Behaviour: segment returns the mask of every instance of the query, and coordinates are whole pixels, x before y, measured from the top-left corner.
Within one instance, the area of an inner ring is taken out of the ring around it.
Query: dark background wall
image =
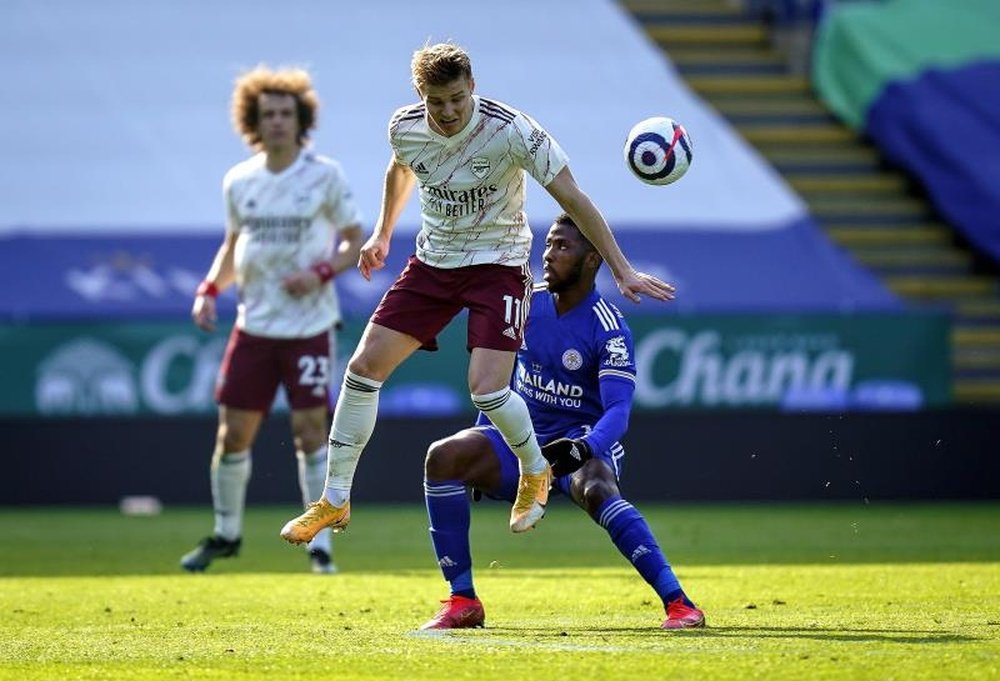
[[[815,414],[792,415],[746,412],[700,412],[633,415],[627,446],[622,490],[634,501],[742,500],[1000,499],[1000,463],[998,459],[999,411],[949,410],[919,413]],[[114,504],[124,495],[155,495],[168,504],[209,504],[208,466],[216,426],[213,418],[90,419],[0,420],[3,466],[0,470],[0,504]],[[381,420],[359,466],[354,493],[355,500],[390,502],[421,502],[422,459],[428,443],[469,424],[467,418],[387,419]],[[275,415],[265,424],[254,451],[254,469],[247,500],[251,503],[298,503],[295,463],[285,417]]]

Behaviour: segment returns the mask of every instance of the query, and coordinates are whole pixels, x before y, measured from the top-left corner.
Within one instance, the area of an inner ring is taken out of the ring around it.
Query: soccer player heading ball
[[[392,153],[385,175],[381,211],[373,233],[361,250],[358,267],[365,278],[384,266],[393,230],[414,186],[419,187],[422,217],[414,255],[376,309],[346,370],[330,434],[329,469],[324,495],[303,514],[285,524],[280,536],[293,543],[307,542],[324,527],[342,529],[350,520],[350,492],[358,460],[374,429],[380,386],[416,349],[436,349],[436,335],[464,308],[468,310],[469,387],[473,403],[491,421],[518,460],[519,483],[509,522],[513,532],[530,530],[543,515],[552,475],[538,445],[524,400],[508,386],[516,351],[520,348],[532,285],[528,261],[532,235],[524,209],[526,172],[544,187],[571,217],[607,262],[623,295],[638,303],[642,295],[665,301],[673,298],[674,287],[656,278],[634,270],[620,249],[601,213],[575,182],[562,149],[541,126],[525,114],[505,104],[473,94],[476,86],[468,53],[452,43],[428,45],[414,53],[411,65],[412,80],[420,101],[395,111],[389,122],[388,135]]]

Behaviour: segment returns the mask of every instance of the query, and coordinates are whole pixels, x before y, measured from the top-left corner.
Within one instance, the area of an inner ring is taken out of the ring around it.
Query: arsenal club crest
[[[491,164],[489,159],[485,157],[475,157],[471,159],[470,166],[473,173],[477,178],[482,179],[487,175],[488,175],[491,169]]]

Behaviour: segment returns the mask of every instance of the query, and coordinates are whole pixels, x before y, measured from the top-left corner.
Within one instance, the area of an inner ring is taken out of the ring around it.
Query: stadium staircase
[[[830,115],[812,91],[804,65],[808,48],[801,33],[784,32],[746,12],[740,0],[619,0],[668,56],[691,88],[720,112],[783,176],[808,204],[813,215],[832,239],[880,277],[886,286],[904,299],[945,309],[952,315],[953,391],[956,404],[1000,406],[1000,290],[996,269],[984,264],[960,241],[954,230],[939,219],[922,193],[904,174],[885,165],[876,149]]]

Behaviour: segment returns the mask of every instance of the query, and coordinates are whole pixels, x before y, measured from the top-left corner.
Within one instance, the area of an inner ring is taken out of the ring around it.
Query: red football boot
[[[669,630],[675,630],[704,627],[706,623],[703,611],[697,608],[686,605],[683,598],[678,598],[667,604],[666,611],[667,616],[666,620],[662,623],[661,628]]]
[[[477,598],[472,599],[457,595],[452,595],[449,599],[441,601],[445,605],[437,612],[433,618],[420,627],[421,630],[436,630],[466,628],[480,628],[484,626],[485,614],[481,601]]]

